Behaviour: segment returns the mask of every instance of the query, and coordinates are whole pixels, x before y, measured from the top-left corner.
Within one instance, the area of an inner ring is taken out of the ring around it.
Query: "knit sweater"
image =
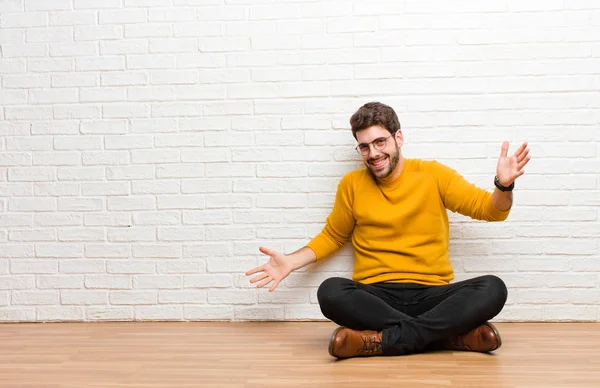
[[[349,172],[339,183],[333,208],[322,231],[306,245],[315,252],[318,261],[330,255],[351,239],[355,255],[353,279],[364,284],[381,282],[412,283],[427,285],[441,285],[449,283],[454,277],[449,255],[449,223],[446,209],[478,220],[501,221],[507,218],[509,211],[500,211],[493,206],[490,193],[468,182],[454,170],[438,162],[415,159],[405,159],[400,176],[392,181],[377,182],[366,168]]]

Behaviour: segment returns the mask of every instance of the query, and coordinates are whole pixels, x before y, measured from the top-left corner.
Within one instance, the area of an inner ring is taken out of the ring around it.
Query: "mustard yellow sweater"
[[[468,182],[454,170],[438,162],[413,159],[405,159],[401,175],[393,182],[377,183],[366,168],[348,173],[339,183],[334,206],[322,232],[307,244],[316,254],[318,260],[330,255],[351,238],[355,255],[354,280],[367,284],[379,282],[407,282],[428,285],[443,285],[451,281],[454,276],[448,253],[449,239],[449,223],[446,209],[480,220],[499,221],[506,219],[510,211],[500,211],[493,206],[490,193]]]

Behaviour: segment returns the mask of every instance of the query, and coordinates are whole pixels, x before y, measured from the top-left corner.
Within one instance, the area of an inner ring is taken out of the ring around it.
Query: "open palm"
[[[508,156],[509,143],[505,141],[502,146],[499,160],[497,166],[497,177],[501,185],[505,186],[509,186],[520,176],[524,173],[523,167],[528,163],[531,158],[531,156],[527,147],[527,142],[523,143],[512,156]]]
[[[279,284],[279,283],[291,273],[293,269],[291,265],[285,259],[285,255],[273,250],[264,247],[260,247],[259,250],[263,253],[270,256],[269,260],[264,264],[246,272],[247,276],[255,274],[259,274],[250,280],[251,284],[259,282],[256,287],[261,288],[273,282],[269,290],[271,293]]]

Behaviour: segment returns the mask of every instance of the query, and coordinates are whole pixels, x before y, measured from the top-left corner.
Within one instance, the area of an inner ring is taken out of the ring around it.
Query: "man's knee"
[[[487,294],[492,298],[492,303],[500,309],[503,307],[506,302],[508,294],[507,288],[503,280],[498,277],[494,275],[486,275],[481,278],[482,284]]]
[[[344,286],[348,279],[337,277],[329,278],[322,282],[317,291],[317,297],[318,301],[321,306],[325,305],[329,305],[336,302],[334,301],[339,297]]]

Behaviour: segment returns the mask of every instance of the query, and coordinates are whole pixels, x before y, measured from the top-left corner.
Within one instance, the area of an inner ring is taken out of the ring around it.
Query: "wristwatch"
[[[504,192],[511,191],[514,189],[514,181],[508,186],[504,186],[501,184],[500,183],[497,176],[495,176],[494,181],[495,186],[500,190]]]

